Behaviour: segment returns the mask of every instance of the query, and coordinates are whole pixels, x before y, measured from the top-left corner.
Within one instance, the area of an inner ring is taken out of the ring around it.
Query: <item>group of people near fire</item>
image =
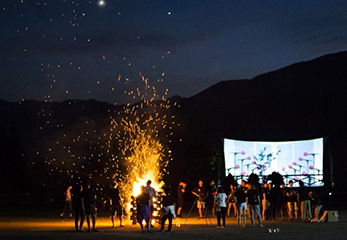
[[[309,191],[302,181],[298,181],[299,187],[293,188],[294,181],[290,180],[286,188],[283,182],[279,186],[273,187],[272,182],[265,182],[262,184],[254,184],[241,180],[240,185],[235,184],[229,184],[226,190],[220,185],[217,186],[212,179],[206,187],[201,179],[197,186],[190,191],[196,198],[191,210],[192,210],[195,203],[198,211],[199,218],[207,218],[210,214],[217,217],[217,228],[225,228],[226,224],[226,216],[232,216],[237,217],[237,228],[246,227],[246,222],[247,216],[250,216],[252,226],[255,227],[255,216],[256,214],[258,226],[264,227],[263,221],[268,221],[275,220],[275,209],[280,209],[280,221],[284,220],[286,214],[289,221],[301,219],[303,221],[324,221],[325,216],[322,202],[314,191]],[[66,192],[66,205],[63,212],[60,216],[63,217],[67,212],[72,218],[72,206],[74,210],[76,231],[83,231],[83,227],[85,216],[87,221],[88,231],[99,232],[95,227],[96,209],[96,196],[95,192],[91,187],[90,183],[87,182],[73,186],[69,186]],[[181,211],[183,207],[185,193],[187,184],[182,181],[177,186],[175,197],[172,191],[171,187],[164,187],[164,194],[161,194],[161,222],[159,231],[163,231],[166,222],[168,219],[168,231],[172,231],[172,219],[179,218],[183,218]],[[153,213],[156,205],[154,200],[158,197],[158,193],[151,185],[151,180],[148,180],[146,186],[141,186],[141,193],[134,198],[136,206],[136,217],[142,232],[151,232]],[[122,200],[117,186],[114,182],[105,195],[102,200],[104,204],[108,201],[110,208],[110,216],[113,228],[115,225],[117,215],[119,219],[119,227],[125,227],[122,223],[123,214],[124,210]],[[190,217],[190,211],[187,219]]]
[[[216,211],[217,221],[217,228],[225,228],[225,215],[229,216],[233,211],[233,216],[237,218],[237,228],[246,227],[246,221],[247,215],[251,217],[251,224],[255,228],[255,214],[260,227],[264,227],[263,222],[264,220],[268,221],[275,220],[275,210],[278,205],[281,213],[279,221],[283,220],[286,213],[289,221],[298,219],[300,208],[300,214],[301,220],[309,222],[314,221],[319,221],[323,220],[322,202],[318,197],[316,193],[309,190],[300,179],[299,184],[299,188],[293,188],[293,181],[289,180],[287,188],[282,181],[279,187],[273,188],[272,183],[254,184],[241,180],[241,184],[237,186],[230,184],[227,195],[221,186],[216,187],[214,181],[210,182],[209,190],[203,186],[203,181],[199,181],[198,186],[192,192],[197,198],[197,206],[199,213],[199,218],[203,218],[203,212],[205,209],[205,218],[210,208],[213,216]]]
[[[298,181],[299,187],[293,188],[294,181],[290,179],[287,188],[283,181],[279,186],[275,186],[270,182],[265,182],[262,184],[256,184],[241,180],[240,185],[233,184],[229,184],[228,189],[224,190],[219,184],[218,188],[213,180],[207,188],[203,186],[203,181],[199,181],[198,186],[191,192],[197,197],[196,201],[199,214],[199,218],[207,217],[210,210],[214,216],[216,212],[217,222],[217,228],[225,228],[225,217],[230,216],[233,211],[233,217],[237,217],[237,228],[246,227],[246,220],[247,216],[251,216],[251,224],[255,228],[255,214],[260,227],[264,227],[263,221],[270,221],[275,220],[276,213],[276,209],[280,209],[280,217],[279,221],[283,221],[286,214],[288,221],[299,220],[299,215],[302,222],[318,222],[326,220],[327,211],[323,211],[323,205],[322,201],[314,191],[310,191],[301,180]]]

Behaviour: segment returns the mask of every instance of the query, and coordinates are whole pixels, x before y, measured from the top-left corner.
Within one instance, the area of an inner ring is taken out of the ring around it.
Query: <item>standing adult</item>
[[[110,189],[106,195],[107,199],[108,198],[110,206],[110,216],[113,228],[115,225],[115,219],[117,214],[119,218],[119,225],[120,227],[124,227],[124,225],[122,225],[122,212],[123,214],[122,207],[122,202],[120,194],[118,188],[117,190],[117,185],[116,183],[112,183]]]
[[[186,183],[185,183],[181,181],[180,181],[178,186],[177,189],[177,217],[182,217],[180,218],[184,217],[181,215],[181,211],[184,203],[184,196],[186,185]]]
[[[297,193],[298,202],[300,203],[301,215],[302,222],[303,221],[310,221],[312,218],[311,206],[308,189],[304,186],[304,184],[300,179],[299,183],[299,187],[300,186]],[[307,216],[307,211],[308,213],[308,218],[306,218]]]
[[[267,185],[268,190],[268,194],[267,199],[269,202],[269,204],[266,215],[268,220],[272,221],[271,220],[275,219],[275,210],[276,200],[274,190],[270,181]]]
[[[228,198],[224,191],[222,187],[218,187],[217,193],[214,198],[214,199],[216,203],[217,219],[217,228],[224,228],[225,226],[226,205],[227,198]],[[220,221],[222,217],[222,225],[221,227]]]
[[[69,214],[69,217],[72,218],[72,197],[71,193],[72,187],[73,186],[69,185],[65,192],[65,205],[63,210],[61,214],[60,213],[60,217],[64,217],[65,214]]]
[[[245,182],[246,183],[243,179],[241,182],[241,186],[236,190],[235,195],[235,199],[238,212],[238,223],[237,228],[242,227],[246,227],[247,206],[246,199],[247,201],[247,196],[246,194],[247,190],[245,186]],[[241,214],[243,217],[243,225],[241,225]]]
[[[231,184],[230,185],[230,192],[228,196],[228,202],[227,215],[229,218],[230,214],[231,207],[233,207],[234,215],[235,218],[237,215],[237,210],[236,206],[235,197],[236,187]]]
[[[149,231],[150,233],[150,225],[151,227],[150,220],[149,201],[149,195],[146,191],[146,187],[145,186],[141,186],[141,193],[136,197],[137,209],[137,220],[140,225],[142,232],[143,233],[144,233],[143,220],[145,220],[148,233]]]
[[[248,201],[250,205],[250,208],[251,222],[253,226],[254,228],[255,226],[254,216],[254,212],[256,213],[260,227],[263,227],[261,214],[260,211],[260,195],[254,184],[252,184],[250,189],[247,192]]]
[[[146,191],[148,193],[149,197],[149,202],[150,218],[150,223],[153,216],[154,209],[154,205],[153,198],[156,197],[157,197],[157,193],[155,189],[151,186],[152,181],[150,180],[148,180],[146,184],[145,192]]]
[[[73,187],[72,190],[73,195],[72,196],[72,200],[75,217],[75,228],[77,232],[81,232],[83,231],[82,226],[83,228],[84,219],[85,215],[83,201],[82,193],[83,187],[79,182],[76,182]]]
[[[208,189],[208,194],[206,200],[206,208],[205,215],[207,218],[208,214],[208,212],[211,208],[212,212],[212,216],[216,215],[215,214],[216,205],[215,204],[214,198],[217,193],[217,187],[214,180],[212,180]]]
[[[266,213],[268,209],[269,205],[269,201],[268,199],[269,195],[269,191],[267,185],[266,181],[265,183],[264,181],[262,189],[261,188],[262,193],[261,191],[262,197],[262,220],[263,222],[266,218]]]
[[[288,206],[290,217],[290,219],[293,219],[295,216],[295,219],[298,219],[298,210],[297,197],[297,193],[296,189],[293,188],[293,182],[294,181],[290,180],[288,185],[286,195],[287,193],[288,202]]]
[[[208,194],[205,187],[203,186],[203,182],[201,179],[198,183],[198,186],[193,189],[192,194],[196,196],[197,198],[197,206],[199,214],[199,218],[201,218],[203,217],[202,212],[205,208],[206,206],[206,198]]]
[[[99,231],[95,228],[96,218],[96,205],[95,201],[96,199],[96,195],[95,191],[91,188],[91,184],[89,182],[85,182],[82,193],[84,202],[85,212],[88,228],[88,232],[93,231],[93,232],[97,232]],[[92,228],[91,230],[90,223],[90,216],[92,219]]]
[[[279,197],[280,210],[281,218],[279,221],[283,221],[284,219],[284,212],[286,212],[288,216],[288,220],[290,220],[290,215],[288,207],[288,204],[287,191],[285,187],[283,181],[280,186]]]

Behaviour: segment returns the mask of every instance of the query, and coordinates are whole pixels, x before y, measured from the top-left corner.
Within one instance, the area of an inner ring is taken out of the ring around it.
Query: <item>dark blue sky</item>
[[[124,103],[130,100],[123,92],[144,88],[140,73],[146,78],[151,86],[155,86],[160,95],[169,88],[168,96],[177,95],[189,97],[222,80],[245,79],[301,61],[313,59],[322,55],[347,50],[347,1],[296,0],[242,1],[168,0],[105,0],[105,5],[99,6],[98,1],[76,0],[36,0],[2,0],[0,16],[1,41],[0,52],[0,98],[9,101],[16,101],[33,98],[37,100],[50,99],[54,101],[60,101],[68,99],[87,99],[94,98],[101,101]]]

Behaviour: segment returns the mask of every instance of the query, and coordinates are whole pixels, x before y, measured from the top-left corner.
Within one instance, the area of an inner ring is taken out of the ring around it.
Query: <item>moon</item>
[[[98,3],[99,6],[105,6],[105,1],[101,0],[99,0]]]

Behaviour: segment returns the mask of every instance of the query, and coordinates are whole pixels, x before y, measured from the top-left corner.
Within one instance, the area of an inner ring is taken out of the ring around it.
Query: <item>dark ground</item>
[[[122,228],[118,227],[112,228],[107,214],[100,214],[97,223],[98,233],[78,233],[74,231],[74,223],[72,219],[61,219],[57,217],[47,216],[43,213],[36,216],[25,216],[25,214],[14,216],[0,214],[0,239],[6,239],[10,240],[19,239],[72,239],[76,240],[83,239],[172,239],[176,240],[189,239],[291,239],[302,239],[306,240],[313,239],[347,239],[347,210],[339,210],[339,222],[311,223],[307,223],[299,221],[264,221],[265,227],[252,227],[249,218],[247,220],[247,227],[244,229],[236,229],[236,218],[233,217],[227,218],[227,225],[225,229],[216,229],[216,219],[214,218],[199,220],[195,212],[188,219],[185,225],[184,223],[187,218],[179,219],[180,227],[177,226],[178,221],[174,221],[173,232],[158,232],[158,225],[154,228],[152,233],[141,233],[139,225],[130,225],[126,222],[126,227]],[[281,232],[270,234],[268,229],[279,228]],[[187,217],[188,211],[185,214]],[[84,227],[86,230],[86,223]]]

